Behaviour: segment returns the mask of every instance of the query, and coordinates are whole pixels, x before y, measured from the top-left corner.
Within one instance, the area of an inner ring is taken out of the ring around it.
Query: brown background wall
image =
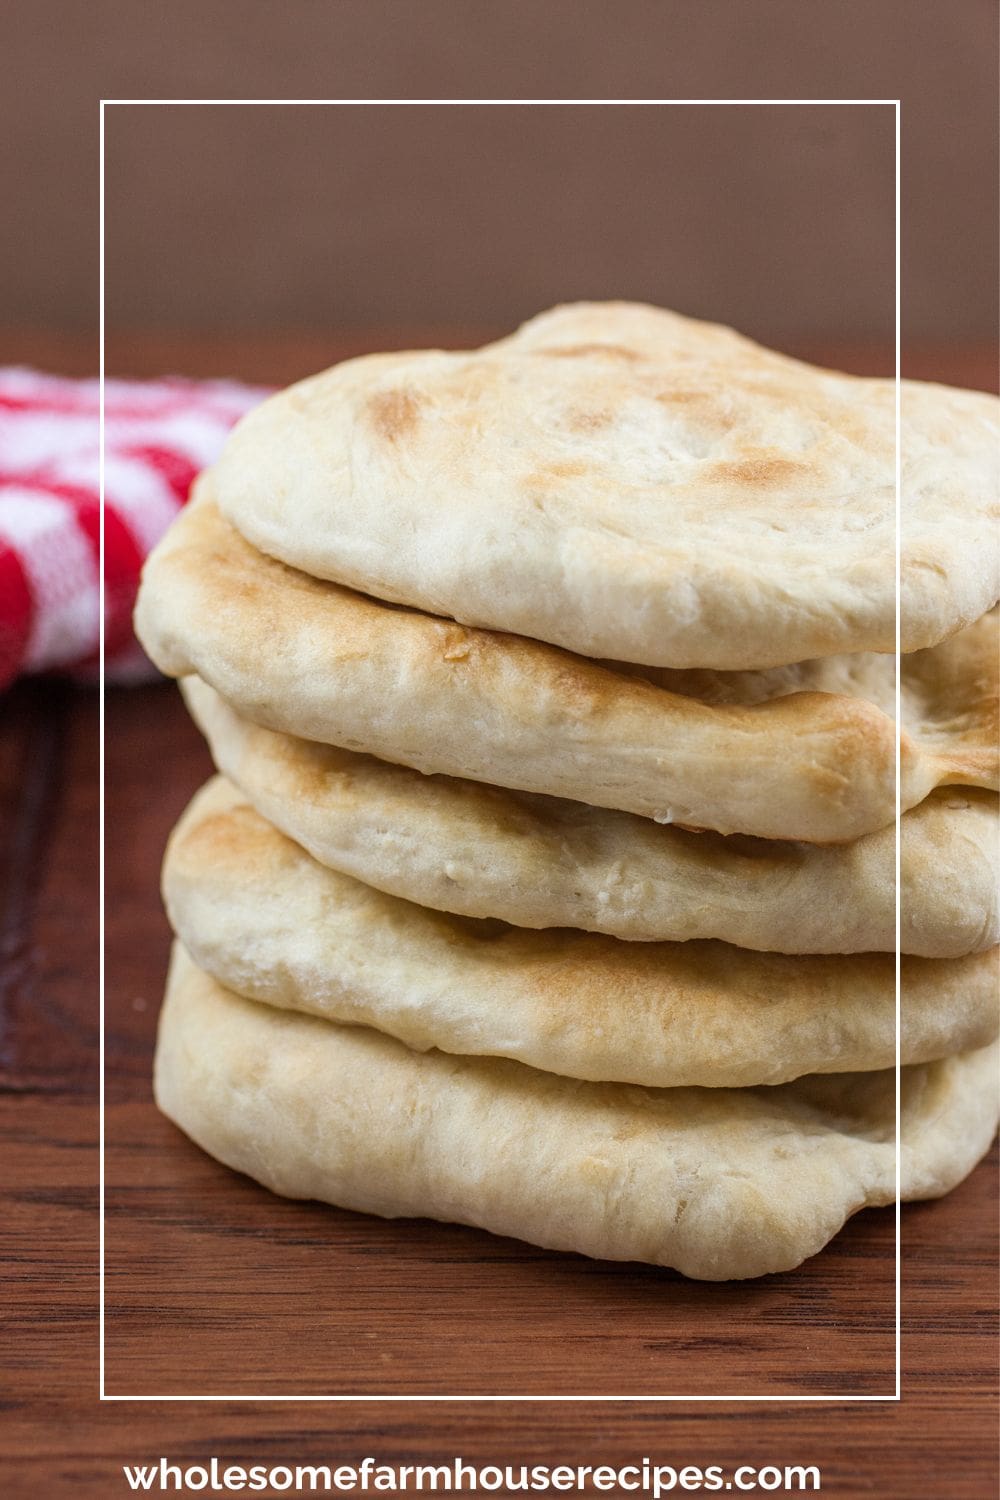
[[[776,338],[883,338],[892,325],[892,120],[887,108],[730,109],[114,107],[108,111],[108,313],[110,325],[229,328],[435,322],[508,324],[557,298],[615,295],[651,298]],[[0,244],[0,325],[85,326],[95,315],[96,102],[99,97],[440,96],[903,96],[904,323],[912,339],[988,338],[996,319],[996,9],[991,0],[418,0],[170,0],[35,0],[7,12],[4,29],[13,87],[0,98],[0,129],[10,149],[0,189],[19,211]]]
[[[275,324],[512,323],[560,299],[625,296],[737,322],[758,333],[795,334],[804,326],[854,335],[891,333],[893,313],[894,112],[889,107],[759,106],[343,106],[113,107],[107,122],[108,317],[117,324]]]

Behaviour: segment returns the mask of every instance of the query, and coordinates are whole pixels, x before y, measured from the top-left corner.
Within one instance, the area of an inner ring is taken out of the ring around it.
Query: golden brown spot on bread
[[[547,465],[530,473],[524,481],[525,487],[529,492],[539,491],[544,495],[553,480],[577,478],[588,473],[588,464],[579,460],[567,460]]]
[[[412,393],[404,389],[396,389],[376,393],[367,400],[367,413],[377,433],[388,442],[395,443],[413,432],[419,420],[420,414],[419,403]]]
[[[281,867],[296,863],[296,847],[280,834],[275,840],[275,831],[249,806],[238,804],[226,810],[204,816],[186,830],[178,848],[179,855],[200,870],[207,867],[217,869],[229,867],[244,871],[250,866],[276,857],[279,847]]]
[[[706,477],[712,480],[762,488],[777,487],[797,478],[803,478],[812,472],[809,464],[798,461],[764,454],[738,461],[721,462],[714,465]]]
[[[567,414],[566,423],[567,427],[572,431],[582,432],[599,430],[609,425],[612,419],[610,412],[603,410],[598,411],[572,410]]]
[[[461,662],[466,660],[476,652],[484,643],[480,635],[457,623],[443,620],[435,624],[427,639],[432,661],[437,658],[447,662]]]
[[[616,693],[615,685],[605,679],[605,675],[589,663],[566,652],[553,677],[553,707],[558,717],[564,720],[578,720],[586,716],[604,712]]]
[[[551,357],[582,358],[591,357],[604,357],[632,362],[641,358],[638,352],[621,345],[598,343],[574,345],[540,349],[534,352]]]
[[[687,388],[674,388],[658,391],[654,397],[657,402],[666,406],[689,404],[709,399],[704,391]]]

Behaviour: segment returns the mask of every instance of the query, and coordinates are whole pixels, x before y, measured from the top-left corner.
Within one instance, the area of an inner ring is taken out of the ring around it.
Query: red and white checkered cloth
[[[99,635],[99,386],[97,379],[71,380],[20,368],[0,369],[0,690],[21,673],[59,670],[92,677],[96,669]],[[197,381],[171,378],[157,381],[105,381],[105,643],[108,680],[136,680],[155,674],[132,634],[131,616],[142,562],[187,498],[194,475],[217,457],[231,425],[268,392],[226,381]]]

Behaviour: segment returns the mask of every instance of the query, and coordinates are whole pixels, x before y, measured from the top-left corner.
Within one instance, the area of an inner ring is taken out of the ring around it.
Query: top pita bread
[[[511,337],[472,353],[423,352],[372,356],[347,362],[271,398],[239,423],[217,468],[217,494],[223,513],[261,549],[312,574],[471,624],[513,631],[594,657],[673,667],[759,668],[843,652],[895,650],[895,383],[826,372],[760,347],[730,330],[638,304],[609,303],[561,307],[534,319]],[[990,395],[904,381],[901,400],[902,650],[934,644],[984,613],[998,596],[996,507],[997,401]]]
[[[198,674],[253,723],[432,772],[610,807],[673,824],[816,843],[848,841],[892,822],[895,811],[894,659],[880,654],[835,658],[767,671],[724,674],[602,665],[522,637],[473,629],[377,601],[282,565],[253,548],[219,515],[208,476],[146,562],[136,618],[140,638],[158,666],[172,676]],[[986,617],[946,643],[903,659],[902,811],[916,805],[938,784],[997,787],[995,621]]]

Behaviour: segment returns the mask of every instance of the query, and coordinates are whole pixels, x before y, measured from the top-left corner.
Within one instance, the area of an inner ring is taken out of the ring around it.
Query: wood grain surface
[[[169,939],[157,892],[158,862],[169,826],[209,770],[208,756],[170,684],[107,694],[107,1049],[106,1384],[109,1395],[350,1395],[342,1404],[97,1402],[97,702],[95,693],[48,681],[19,685],[0,705],[0,1125],[3,1143],[2,1233],[7,1290],[0,1493],[17,1497],[125,1493],[120,1464],[168,1457],[175,1462],[354,1462],[369,1452],[386,1462],[434,1461],[616,1463],[818,1463],[826,1494],[982,1499],[995,1493],[995,1319],[997,1188],[995,1164],[984,1164],[947,1200],[903,1209],[903,1402],[844,1404],[844,1393],[888,1394],[893,1386],[893,1213],[861,1213],[829,1249],[792,1275],[739,1285],[708,1286],[647,1268],[612,1266],[545,1252],[460,1227],[380,1220],[275,1198],[207,1158],[155,1112],[149,1090],[150,1055]],[[275,382],[383,338],[230,341],[225,372]],[[369,1397],[402,1394],[635,1396],[635,1402],[374,1402]],[[989,383],[980,354],[951,351],[920,372],[961,383]],[[178,342],[170,366],[185,373],[221,373],[217,343]],[[163,368],[163,347],[126,340],[108,366],[143,374]],[[641,1397],[673,1393],[773,1396],[767,1403],[656,1404]],[[884,369],[886,351],[813,351],[832,363]],[[39,364],[81,370],[88,352],[64,339]],[[815,1403],[781,1404],[792,1393],[828,1398]]]

